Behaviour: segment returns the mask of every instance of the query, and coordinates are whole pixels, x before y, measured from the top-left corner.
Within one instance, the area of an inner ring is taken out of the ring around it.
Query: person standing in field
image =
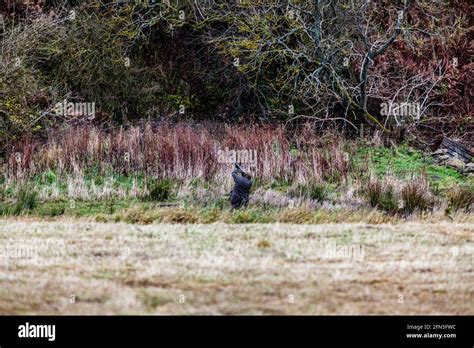
[[[236,162],[234,168],[232,175],[234,182],[234,187],[230,194],[230,201],[233,209],[238,209],[242,207],[247,207],[249,200],[249,194],[252,183],[251,177],[248,173],[244,172],[240,166]]]

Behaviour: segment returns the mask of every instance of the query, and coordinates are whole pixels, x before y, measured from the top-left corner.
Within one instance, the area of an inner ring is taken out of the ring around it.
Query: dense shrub
[[[148,195],[146,198],[153,201],[164,201],[168,200],[172,198],[174,193],[174,184],[172,180],[168,179],[150,179],[147,184]]]
[[[265,215],[262,211],[256,208],[250,208],[244,209],[234,210],[227,218],[226,222],[238,224],[243,223],[265,223],[270,221],[270,217]]]
[[[188,223],[190,224],[197,223],[199,219],[197,214],[194,211],[186,209],[179,208],[177,209],[170,209],[162,212],[162,222],[167,223],[175,223],[184,224]]]
[[[307,209],[298,209],[284,210],[279,216],[278,221],[284,223],[292,223],[299,224],[310,223],[314,222],[314,212],[311,211]]]
[[[448,210],[454,212],[458,211],[462,211],[469,212],[474,204],[474,186],[461,186],[452,190],[448,194]]]
[[[401,194],[403,202],[403,207],[402,212],[410,214],[416,211],[425,211],[432,208],[434,204],[433,198],[431,197],[429,189],[426,182],[423,180],[417,180],[408,183],[401,189]]]
[[[18,215],[25,211],[31,210],[37,207],[38,203],[38,193],[30,186],[27,185],[20,187],[18,194],[17,200],[15,204],[12,208],[12,215]]]
[[[368,120],[387,129],[391,127],[412,139],[421,133],[427,141],[433,141],[432,133],[460,136],[472,144],[471,90],[472,66],[469,51],[469,14],[473,8],[467,0],[444,2],[416,1],[405,10],[402,30],[389,47],[371,63],[367,82],[369,118],[361,116],[360,75],[367,49],[358,27],[360,18],[367,18],[367,39],[374,44],[384,42],[394,33],[397,14],[409,2],[375,1],[370,3],[361,0],[345,3],[321,1],[321,8],[315,8],[316,1],[300,1],[288,8],[287,1],[200,3],[182,2],[175,6],[167,6],[165,2],[150,3],[139,1],[53,1],[44,3],[17,1],[18,6],[0,6],[0,11],[5,16],[6,28],[2,38],[2,58],[0,62],[0,152],[29,132],[41,134],[51,126],[91,121],[77,116],[62,117],[53,112],[54,105],[66,99],[73,102],[96,102],[97,114],[93,122],[108,123],[113,120],[119,124],[144,118],[205,119],[216,121],[294,120],[300,117],[314,121],[319,128],[335,127],[356,133],[359,124]],[[397,119],[381,115],[381,102],[421,102],[424,111],[419,120],[411,118]],[[325,25],[317,26],[322,17]]]
[[[309,184],[300,184],[295,187],[291,188],[288,192],[291,197],[304,197],[321,202],[327,197],[328,191],[327,184],[323,183],[313,182]]]
[[[115,216],[115,221],[122,221],[133,224],[137,223],[142,224],[151,224],[155,220],[159,219],[159,216],[150,211],[147,210],[142,207],[132,207],[128,209],[123,212]],[[101,218],[99,218],[99,223]]]
[[[309,197],[314,200],[316,200],[320,202],[324,200],[327,196],[328,192],[328,189],[326,185],[317,183],[312,183],[309,187],[308,189],[309,193]]]
[[[398,208],[398,203],[395,194],[393,186],[389,184],[385,184],[379,180],[371,180],[368,184],[366,190],[366,196],[371,207],[375,207],[388,212],[393,213],[397,212]]]

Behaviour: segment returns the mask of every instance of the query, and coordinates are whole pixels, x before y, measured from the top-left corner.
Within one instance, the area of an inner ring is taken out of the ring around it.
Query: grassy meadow
[[[474,314],[473,242],[474,222],[474,127],[472,107],[472,1],[338,1],[326,0],[208,1],[0,0],[0,314]],[[248,208],[232,211],[229,196],[234,184],[231,174],[236,161],[254,178]]]
[[[258,161],[252,168],[255,178],[248,209],[230,210],[228,193],[232,187],[230,163],[215,163],[215,144],[187,127],[175,133],[151,133],[147,141],[158,148],[147,160],[145,150],[128,138],[134,132],[124,133],[105,139],[94,133],[89,137],[60,137],[41,146],[27,145],[34,149],[28,159],[10,157],[0,183],[0,283],[0,313],[6,314],[468,314],[473,312],[472,250],[474,241],[473,178],[448,167],[437,165],[428,154],[404,145],[385,145],[373,139],[346,140],[332,135],[320,140],[326,147],[314,152],[314,144],[285,142],[275,130],[264,130],[252,140],[235,129],[226,133],[253,142],[252,146],[259,149]],[[232,146],[225,137],[218,146]],[[68,145],[71,140],[85,143]]]
[[[51,222],[31,217],[22,219],[10,218],[0,221],[0,234],[6,250],[0,261],[3,276],[0,280],[0,313],[6,314],[294,314],[471,314],[473,310],[472,252],[474,244],[472,223],[432,223],[374,224],[354,223],[330,224],[181,224],[158,224],[142,225],[122,223],[98,223],[65,218]]]

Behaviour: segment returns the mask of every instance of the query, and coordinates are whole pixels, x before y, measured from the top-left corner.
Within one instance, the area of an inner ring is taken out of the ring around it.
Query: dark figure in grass
[[[244,172],[240,166],[236,162],[232,175],[235,184],[233,189],[230,194],[230,200],[231,204],[234,209],[238,209],[242,207],[247,207],[249,200],[249,195],[250,189],[252,185],[251,177],[248,173]]]

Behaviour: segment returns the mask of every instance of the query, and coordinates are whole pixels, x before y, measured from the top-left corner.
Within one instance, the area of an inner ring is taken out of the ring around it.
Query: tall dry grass
[[[349,156],[344,149],[344,140],[334,135],[319,138],[309,127],[293,135],[289,135],[282,126],[231,126],[146,123],[142,125],[105,130],[93,125],[78,125],[64,129],[50,130],[46,141],[40,141],[27,137],[10,151],[3,169],[4,176],[9,179],[21,179],[31,177],[51,170],[59,175],[75,175],[80,176],[92,168],[100,173],[113,173],[131,175],[142,174],[153,177],[183,180],[191,180],[198,177],[209,180],[227,176],[233,165],[218,162],[218,151],[223,149],[256,151],[257,157],[256,164],[248,167],[253,175],[263,181],[281,180],[305,183],[332,178],[342,179],[347,176],[349,164]]]

